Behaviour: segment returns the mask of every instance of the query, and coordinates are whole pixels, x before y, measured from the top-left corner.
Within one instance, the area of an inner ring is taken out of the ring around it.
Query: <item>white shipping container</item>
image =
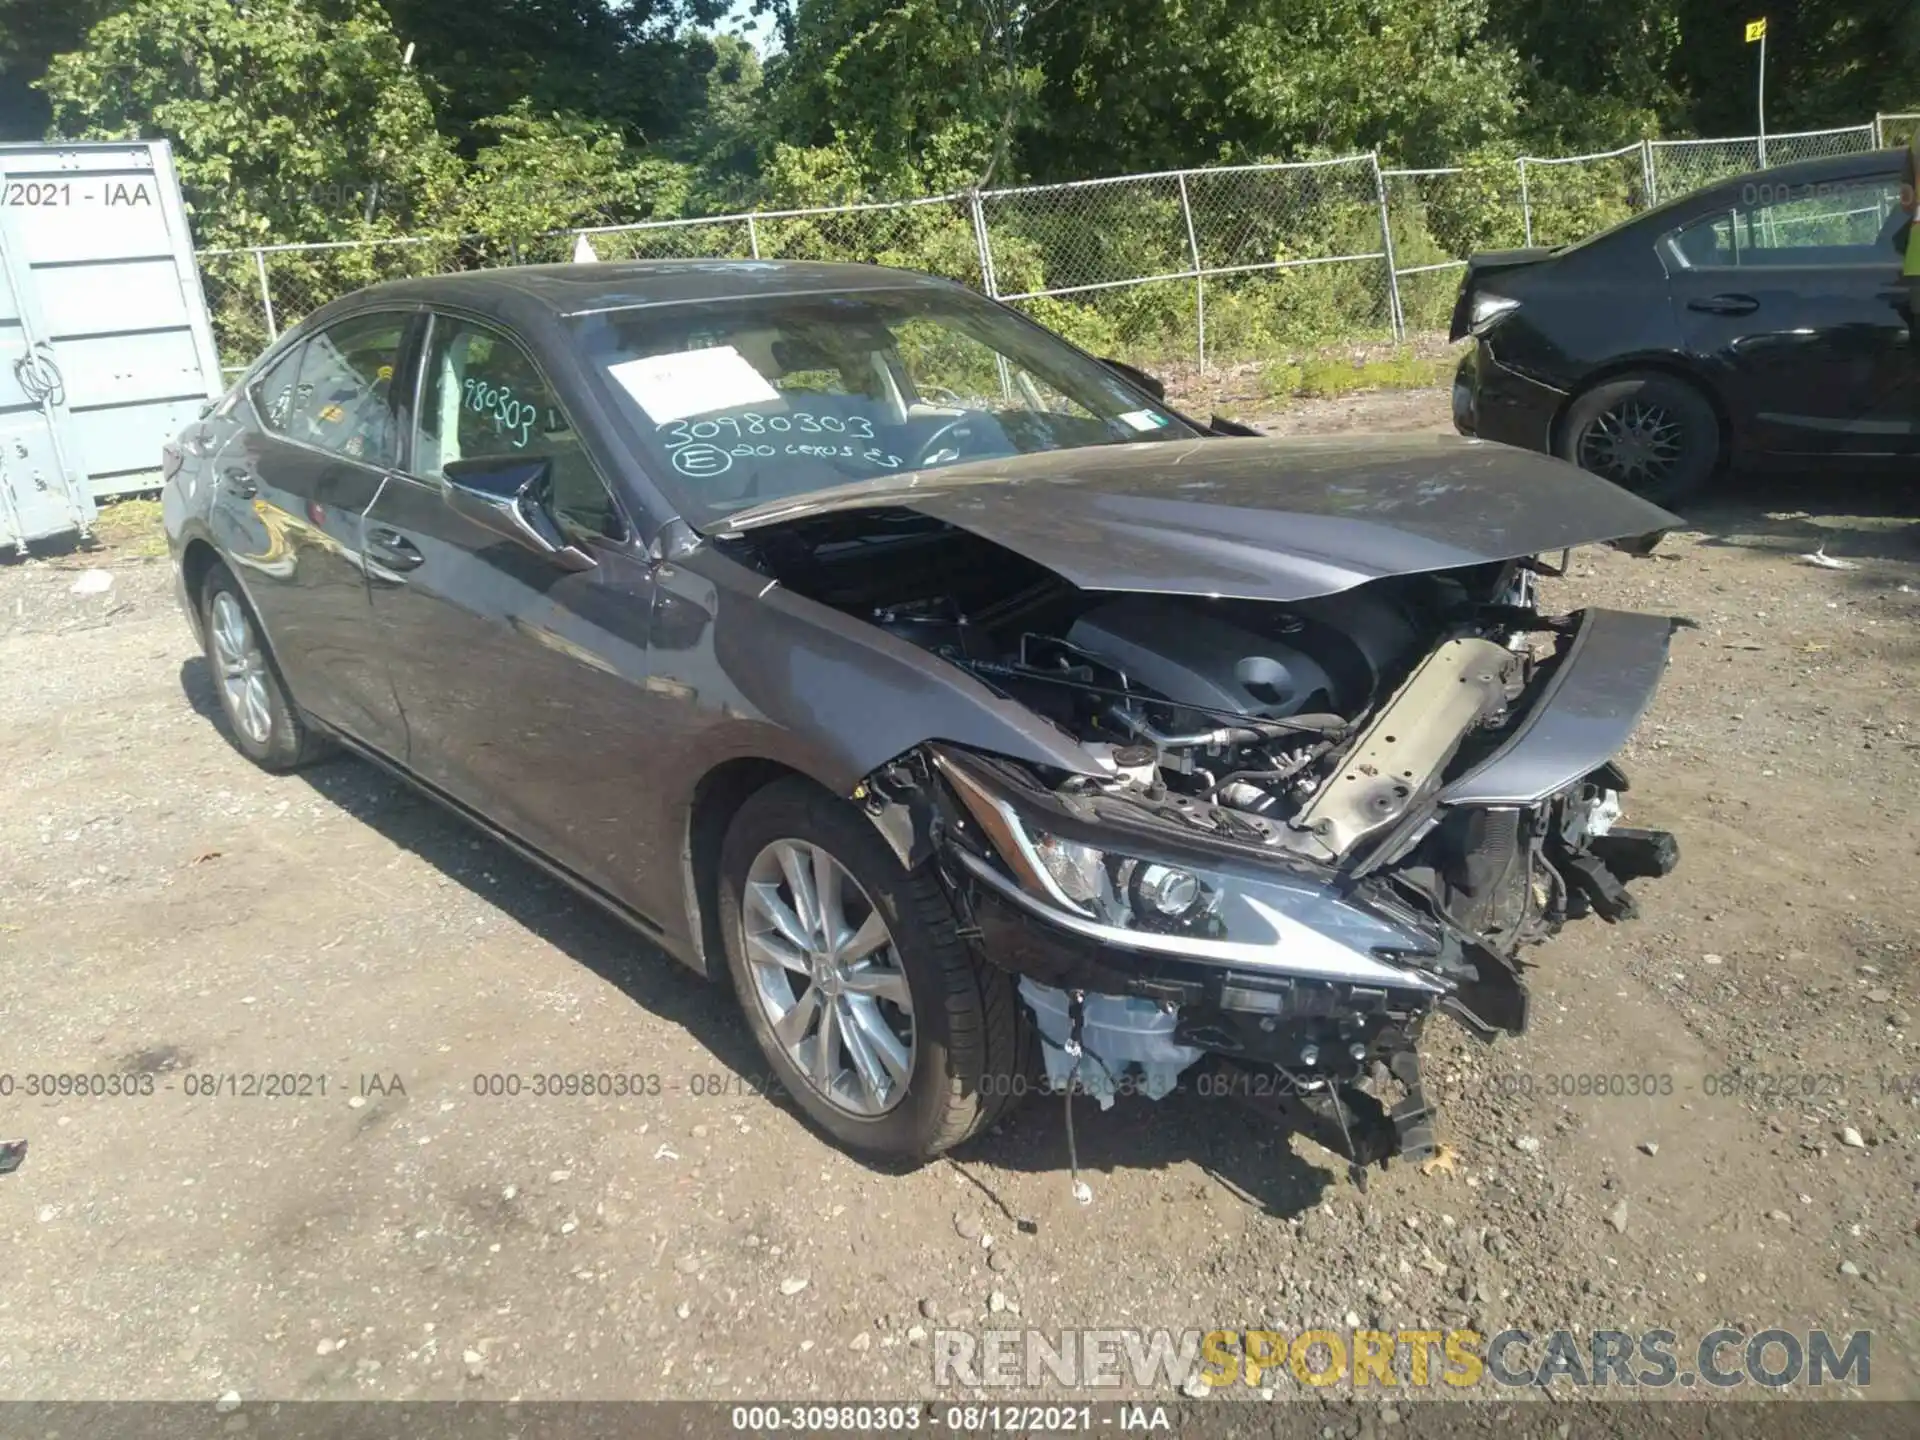
[[[97,499],[150,491],[160,486],[161,447],[221,393],[220,372],[189,230],[166,141],[0,145],[0,541],[23,549],[30,540],[89,528]]]

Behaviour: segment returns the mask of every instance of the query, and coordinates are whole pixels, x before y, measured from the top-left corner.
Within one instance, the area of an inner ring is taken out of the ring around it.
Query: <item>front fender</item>
[[[720,757],[758,751],[806,773],[837,793],[849,795],[866,774],[918,745],[941,740],[1070,773],[1098,774],[1097,762],[1073,738],[958,667],[879,628],[786,589],[710,550],[696,557],[658,604],[650,654],[653,687],[682,689],[698,720],[698,748]]]
[[[917,747],[939,740],[1067,773],[1098,774],[1095,759],[1071,737],[937,656],[849,615],[790,591],[709,547],[657,568],[642,732],[662,830],[689,862],[676,882],[659,871],[639,877],[644,912],[664,916],[686,911],[688,937],[700,935],[695,829],[724,822],[700,810],[707,797],[737,803],[742,790],[726,778],[795,772],[849,798],[871,773]]]

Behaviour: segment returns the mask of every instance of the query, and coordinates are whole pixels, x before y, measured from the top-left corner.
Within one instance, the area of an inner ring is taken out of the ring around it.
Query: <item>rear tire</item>
[[[1008,975],[978,962],[958,933],[957,919],[940,881],[926,868],[909,873],[853,805],[798,777],[760,789],[741,806],[724,839],[720,857],[719,918],[730,974],[750,1028],[781,1082],[815,1125],[848,1150],[919,1161],[938,1155],[995,1122],[1032,1076],[1033,1053],[1028,1020]],[[824,1060],[818,1044],[828,1010],[835,1017]],[[794,866],[808,895],[833,899],[795,901]],[[859,1051],[882,1085],[863,1083]],[[842,918],[836,923],[814,923],[836,905]]]
[[[216,561],[205,576],[200,599],[204,650],[229,738],[242,753],[266,770],[278,773],[292,770],[323,756],[329,748],[325,739],[313,731],[290,698],[256,616],[229,568]]]
[[[1716,411],[1697,387],[1676,377],[1652,372],[1636,372],[1603,382],[1580,395],[1566,413],[1558,448],[1561,457],[1658,504],[1670,504],[1696,496],[1712,479],[1720,459],[1720,430]]]

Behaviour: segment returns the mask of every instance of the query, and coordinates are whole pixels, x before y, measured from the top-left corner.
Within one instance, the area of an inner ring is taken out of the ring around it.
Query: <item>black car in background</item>
[[[288,333],[167,454],[163,509],[183,599],[236,745],[265,768],[285,771],[337,744],[386,766],[626,920],[668,954],[732,986],[780,1081],[819,1125],[851,1148],[926,1157],[976,1132],[1046,1073],[1064,1088],[1161,1096],[1204,1061],[1276,1097],[1358,1162],[1431,1144],[1416,1047],[1435,1009],[1487,1037],[1525,1024],[1519,952],[1580,915],[1630,916],[1625,884],[1672,865],[1672,837],[1619,828],[1620,750],[1661,680],[1672,623],[1660,615],[1538,612],[1533,556],[1589,541],[1641,542],[1677,518],[1569,465],[1461,437],[1285,440],[1223,434],[1170,410],[1151,381],[1097,361],[1007,308],[946,281],[873,267],[718,261],[528,267],[384,284],[334,302]],[[1360,1087],[1387,1071],[1392,1110]]]
[[[1897,237],[1907,217],[1899,205],[1903,151],[1887,150],[1774,167],[1689,194],[1576,245],[1482,253],[1470,260],[1453,316],[1451,338],[1476,340],[1458,368],[1452,399],[1459,431],[1560,456],[1660,503],[1694,494],[1727,462],[1756,467],[1838,461],[1913,465],[1920,456],[1920,383]]]

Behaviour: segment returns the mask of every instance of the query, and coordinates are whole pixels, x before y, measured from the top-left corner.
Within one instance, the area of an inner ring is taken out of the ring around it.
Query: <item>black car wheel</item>
[[[796,779],[770,785],[745,801],[724,838],[720,861],[719,915],[730,973],[750,1027],[782,1083],[813,1122],[848,1149],[918,1160],[937,1155],[993,1122],[1026,1079],[1031,1067],[1029,1026],[1007,974],[977,964],[959,934],[952,906],[933,873],[905,871],[871,825],[851,805],[810,782]]]
[[[1562,430],[1561,457],[1657,503],[1671,503],[1693,496],[1711,479],[1720,456],[1719,419],[1704,396],[1688,382],[1662,374],[1639,373],[1607,381],[1582,394],[1571,407]]]
[[[207,574],[200,596],[204,650],[230,737],[244,755],[271,772],[290,771],[320,756],[327,749],[325,741],[311,730],[289,697],[253,611],[230,570],[217,562]]]

